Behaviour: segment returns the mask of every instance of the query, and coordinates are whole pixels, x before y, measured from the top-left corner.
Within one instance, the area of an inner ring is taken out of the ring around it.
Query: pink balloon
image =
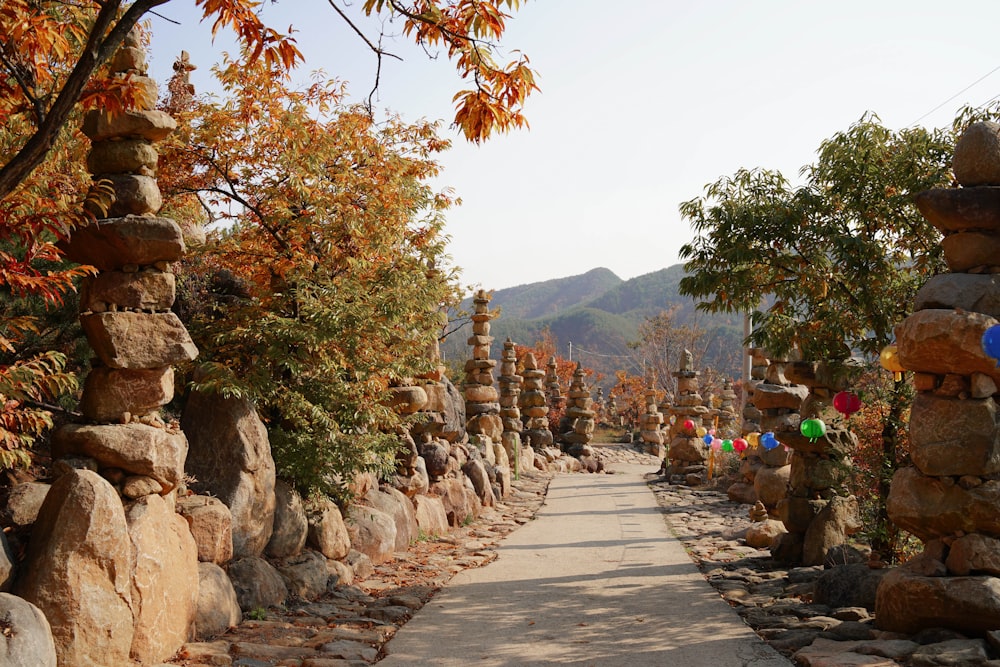
[[[711,444],[712,451],[720,451],[722,447],[722,440],[718,438],[714,438]]]

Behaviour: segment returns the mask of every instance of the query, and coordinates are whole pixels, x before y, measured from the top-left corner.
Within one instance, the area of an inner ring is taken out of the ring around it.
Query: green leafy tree
[[[437,173],[434,155],[448,146],[430,122],[408,125],[393,117],[376,124],[364,108],[342,104],[339,84],[320,80],[303,90],[294,90],[262,62],[233,61],[216,70],[224,91],[223,103],[196,102],[189,111],[178,114],[186,126],[176,142],[163,145],[160,180],[169,211],[174,200],[186,211],[193,195],[222,227],[196,255],[184,281],[190,329],[205,362],[194,386],[252,398],[266,422],[278,470],[305,490],[344,495],[344,483],[358,470],[386,471],[393,461],[400,419],[387,402],[387,387],[431,369],[427,351],[441,331],[440,307],[458,302],[455,278],[442,268],[445,246],[442,213],[452,201],[446,195],[434,193],[424,181]]]
[[[938,232],[915,210],[910,197],[920,191],[950,183],[951,133],[915,128],[894,132],[882,126],[876,117],[869,115],[821,144],[815,163],[803,168],[804,185],[793,187],[780,173],[766,170],[742,170],[707,187],[705,196],[682,204],[681,212],[693,225],[697,237],[680,251],[689,275],[680,281],[681,292],[702,299],[698,307],[709,312],[755,312],[751,342],[779,355],[797,350],[808,360],[844,360],[856,352],[873,364],[880,350],[893,341],[893,326],[907,315],[916,291],[930,275],[942,269]],[[897,441],[910,396],[907,384],[896,381],[882,423],[883,473],[879,482],[880,523],[887,526],[884,508],[891,474],[898,462]],[[887,552],[888,541],[876,539],[873,548]],[[764,296],[774,299],[766,309],[761,306]]]

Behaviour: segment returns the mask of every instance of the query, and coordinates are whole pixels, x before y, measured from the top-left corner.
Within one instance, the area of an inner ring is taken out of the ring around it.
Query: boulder
[[[906,467],[897,471],[893,477],[887,502],[887,511],[890,518],[896,525],[925,541],[955,534],[959,531],[966,533],[981,533],[1000,538],[1000,515],[995,511],[1000,502],[1000,481],[989,480],[980,485],[967,489],[957,483],[950,477],[937,478],[923,475],[914,467]]]
[[[469,460],[461,469],[471,482],[477,496],[484,507],[491,507],[496,505],[496,499],[493,493],[491,483],[486,470],[482,461],[478,460]]]
[[[125,421],[126,414],[136,417],[152,413],[171,401],[174,395],[174,371],[172,367],[134,370],[102,367],[91,369],[85,380],[80,409],[86,419],[93,422],[118,423]]]
[[[375,508],[357,505],[353,505],[348,509],[347,525],[351,540],[351,544],[354,549],[368,556],[373,564],[379,564],[392,559],[396,546],[396,524],[391,516]]]
[[[301,496],[292,486],[282,479],[278,479],[275,484],[275,509],[272,534],[264,552],[271,558],[285,558],[297,555],[305,546],[309,526]]]
[[[917,293],[913,307],[914,311],[929,309],[957,309],[982,313],[1000,319],[1000,276],[991,274],[945,273],[934,276],[927,280]]]
[[[808,386],[800,385],[781,385],[762,383],[755,388],[754,399],[754,406],[760,410],[784,408],[785,409],[797,410],[809,394]]]
[[[374,573],[374,567],[371,560],[367,555],[356,550],[352,549],[343,562],[350,568],[354,581],[361,581],[366,579]]]
[[[418,534],[433,536],[445,535],[448,531],[448,519],[443,501],[438,496],[420,495],[414,498],[415,514],[418,525]]]
[[[746,532],[745,541],[748,546],[760,549],[769,549],[780,535],[785,534],[787,530],[782,522],[774,519],[767,519],[767,520],[751,523]]]
[[[77,667],[98,667],[128,664],[133,635],[133,618],[130,575],[135,557],[128,534],[124,509],[114,488],[95,472],[85,470],[68,472],[53,484],[35,522],[23,573],[16,586],[16,593],[39,608],[50,623],[59,664]]]
[[[941,627],[952,629],[967,635],[978,635],[1000,627],[1000,578],[989,576],[926,576],[910,572],[905,565],[887,572],[878,588],[875,607],[877,628],[892,632],[914,634],[924,629]]]
[[[6,506],[3,511],[3,524],[21,528],[29,526],[35,522],[36,518],[50,488],[49,484],[34,481],[17,484],[10,489]]]
[[[56,649],[49,624],[45,616],[38,607],[23,599],[7,593],[0,593],[0,626],[3,630],[0,634],[0,663],[6,667],[57,667]]]
[[[338,506],[331,499],[323,498],[310,504],[307,510],[308,531],[307,538],[307,544],[321,553],[328,559],[337,560],[344,558],[349,553],[351,545],[348,530]]]
[[[150,176],[138,174],[107,174],[100,177],[110,181],[115,191],[115,199],[106,212],[107,218],[115,218],[133,215],[138,216],[157,213],[162,206],[162,197],[156,179]],[[96,215],[102,213],[94,211]]]
[[[791,470],[791,466],[785,466],[778,468],[767,467],[760,469],[755,477],[754,486],[758,499],[768,507],[775,507],[781,499],[785,498],[788,492],[788,484]]]
[[[177,223],[168,218],[130,215],[118,218],[106,219],[74,230],[69,240],[61,244],[67,258],[74,262],[93,265],[101,271],[116,271],[127,265],[147,266],[162,262],[174,262],[180,260],[185,251],[183,235]]]
[[[152,313],[120,311],[81,315],[80,322],[89,342],[102,363],[110,368],[141,369],[157,369],[193,360],[198,356],[198,351],[186,329],[177,316],[173,312]]]
[[[134,634],[130,652],[132,658],[143,664],[155,664],[169,659],[188,639],[195,620],[198,602],[198,553],[186,520],[175,512],[172,506],[161,496],[152,495],[136,500],[126,511],[129,539],[136,558],[131,583],[131,606],[134,619]]]
[[[81,130],[93,142],[100,142],[108,139],[123,138],[139,138],[154,142],[165,138],[176,129],[176,121],[166,112],[155,110],[129,110],[112,112],[105,110],[92,110],[85,114]]]
[[[188,442],[183,432],[154,427],[139,423],[130,423],[118,425],[67,424],[53,433],[52,440],[53,458],[76,455],[94,458],[104,467],[119,468],[129,473],[153,478],[163,486],[163,494],[177,487],[183,478],[185,461],[188,451]]]
[[[424,462],[426,470],[431,481],[442,478],[447,472],[448,460],[448,448],[436,441],[434,441],[420,445],[420,456]]]
[[[461,441],[466,435],[466,417],[464,397],[448,378],[444,377],[441,382],[444,386],[447,398],[443,412],[444,424],[441,436],[450,442]]]
[[[165,311],[170,309],[176,297],[176,280],[174,274],[164,271],[146,269],[138,272],[105,271],[95,276],[88,276],[80,282],[80,312],[102,312],[109,309],[112,304],[121,309],[129,309]]]
[[[242,614],[233,585],[226,573],[219,565],[211,562],[199,562],[198,567],[199,594],[194,624],[194,635],[197,640],[203,641],[223,633],[240,623]]]
[[[102,141],[93,144],[87,156],[86,162],[89,173],[94,174],[125,173],[142,173],[149,175],[155,173],[158,160],[158,154],[156,150],[148,141],[140,139],[128,139],[119,141]]]
[[[754,505],[758,499],[753,483],[738,482],[730,485],[727,489],[727,496],[729,500],[737,503]]]
[[[306,549],[296,555],[275,561],[275,567],[281,576],[287,589],[291,594],[304,599],[314,599],[327,592],[327,583],[330,575],[328,569],[326,559],[321,553]]]
[[[233,559],[232,515],[228,507],[217,498],[201,495],[193,495],[177,498],[177,512],[186,520],[197,547],[198,561],[223,565]]]
[[[8,592],[12,589],[15,573],[15,564],[16,560],[5,533],[0,529],[0,592]]]
[[[283,605],[288,595],[284,581],[276,569],[261,557],[251,556],[232,562],[228,569],[228,575],[233,585],[239,606],[245,612]]]
[[[991,376],[995,381],[1000,379],[1000,372],[995,361],[987,356],[983,350],[981,340],[986,329],[998,322],[995,318],[979,313],[954,310],[930,309],[913,313],[895,328],[897,342],[898,358],[903,367],[910,370],[941,375],[954,374],[969,376],[977,372]]]
[[[275,469],[266,430],[249,401],[193,391],[189,396],[181,421],[182,428],[189,438],[190,448],[186,464],[187,471],[196,479],[189,486],[200,494],[215,496],[228,506],[232,515],[233,554],[237,558],[260,555],[269,541],[273,528],[275,505]]]
[[[974,533],[956,538],[950,547],[945,564],[950,574],[963,576],[974,574],[987,574],[1000,577],[1000,539]]]
[[[983,230],[1000,230],[1000,187],[981,186],[973,188],[936,188],[917,193],[914,197],[914,202],[924,218],[944,233],[957,232],[974,229]]]
[[[977,186],[1000,185],[1000,124],[990,121],[977,121],[968,126],[956,143],[952,162],[954,175],[959,184],[965,187]]]
[[[965,272],[978,267],[991,267],[999,265],[1000,239],[994,232],[989,234],[975,231],[967,231],[950,234],[941,240],[941,244],[947,266],[952,272]]]
[[[405,552],[411,543],[418,537],[419,529],[413,504],[410,499],[399,491],[384,484],[379,490],[373,489],[361,501],[367,506],[378,509],[392,517],[396,527],[395,552]]]
[[[465,485],[463,481],[453,478],[448,478],[432,484],[430,494],[439,496],[443,504],[449,525],[455,527],[463,525],[470,517],[474,518],[478,511],[472,501],[473,497],[478,503],[478,498],[472,489],[471,496],[466,493]]]
[[[390,397],[389,404],[393,409],[402,414],[412,414],[424,408],[428,403],[428,397],[426,392],[422,386],[405,386],[403,387],[390,387],[388,390]]]
[[[428,490],[430,481],[426,466],[426,462],[422,457],[418,456],[414,464],[412,474],[408,475],[398,474],[393,478],[393,486],[407,496],[411,498],[421,494],[425,494]]]
[[[919,392],[913,400],[909,429],[912,461],[923,474],[933,476],[986,476],[1000,471],[1000,429],[998,429],[996,404],[992,398],[965,400],[936,396],[927,392]]]
[[[857,532],[862,526],[860,521],[858,503],[854,496],[847,497],[835,496],[818,513],[805,532],[803,544],[802,565],[822,565],[830,548],[845,543],[848,536]]]

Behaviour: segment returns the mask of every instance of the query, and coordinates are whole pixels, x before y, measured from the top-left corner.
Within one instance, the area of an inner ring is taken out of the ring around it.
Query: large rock
[[[128,534],[124,509],[116,492],[106,480],[92,471],[72,471],[60,477],[53,485],[35,523],[23,574],[16,586],[16,593],[38,607],[50,622],[59,664],[77,667],[100,667],[128,664],[133,635],[133,619],[130,575],[135,557]]]
[[[918,575],[903,566],[890,571],[883,579],[878,588],[876,600],[876,626],[884,630],[912,635],[927,628],[948,628],[969,635],[976,635],[1000,628],[1000,578],[988,576],[950,577]]]
[[[827,503],[810,524],[804,535],[802,561],[803,565],[819,565],[824,563],[827,553],[832,547],[843,544],[847,541],[847,537],[857,532],[862,526],[859,516],[859,506],[854,496],[846,497],[836,496]]]
[[[982,313],[1000,319],[1000,276],[991,274],[945,273],[931,277],[918,291],[914,301],[913,311],[929,309],[957,309]]]
[[[417,539],[419,533],[419,529],[413,504],[410,499],[399,491],[384,484],[380,489],[372,489],[361,501],[367,506],[378,509],[392,517],[396,527],[395,552],[406,552],[411,542]]]
[[[389,405],[401,414],[411,414],[423,409],[428,405],[428,395],[422,386],[405,386],[403,387],[392,387],[388,389],[390,397]]]
[[[131,605],[135,621],[131,657],[143,664],[154,664],[167,660],[188,640],[195,618],[198,602],[198,566],[197,547],[185,521],[163,497],[151,494],[134,502],[126,511],[129,536],[136,559],[131,582]]]
[[[470,518],[475,518],[479,510],[473,502],[478,503],[478,498],[473,490],[466,491],[465,483],[461,480],[449,477],[431,485],[431,493],[441,498],[449,525],[453,527],[461,526]]]
[[[69,240],[62,245],[68,259],[75,262],[92,265],[102,271],[115,271],[129,265],[147,266],[162,262],[176,262],[183,256],[185,249],[182,231],[176,222],[168,218],[130,215],[118,218],[106,219],[74,230]]]
[[[754,486],[758,499],[768,507],[775,507],[788,493],[788,484],[791,470],[791,466],[784,466],[779,468],[773,468],[769,467],[760,469],[755,477]]]
[[[445,409],[443,412],[444,424],[441,436],[450,442],[461,441],[466,435],[466,415],[464,398],[461,393],[451,382],[448,378],[444,376],[442,380],[446,393]]]
[[[467,462],[462,466],[462,471],[471,482],[477,496],[484,507],[491,507],[496,505],[496,499],[485,466],[481,460],[475,459]]]
[[[1000,185],[1000,124],[990,121],[979,121],[969,125],[956,143],[952,164],[956,180],[964,187],[978,186]]]
[[[200,495],[191,495],[177,499],[177,512],[185,518],[197,546],[198,560],[223,565],[233,559],[232,515],[228,507],[217,498]]]
[[[979,267],[992,267],[997,265],[1000,260],[1000,238],[995,234],[988,234],[980,232],[970,231],[950,234],[942,239],[941,244],[944,253],[944,257],[949,269],[954,272],[964,272]]]
[[[85,381],[80,409],[86,419],[93,422],[118,423],[125,421],[126,414],[137,417],[149,414],[170,402],[174,395],[174,371],[172,367],[144,370],[115,369],[101,366],[90,370]]]
[[[762,383],[756,387],[754,394],[754,406],[759,410],[783,408],[797,411],[809,393],[808,387],[801,385],[779,385]]]
[[[747,529],[745,540],[748,546],[760,549],[767,549],[771,547],[780,535],[787,533],[787,530],[782,522],[774,519],[765,519],[767,520],[752,523]]]
[[[262,558],[251,556],[232,562],[228,569],[228,574],[236,594],[239,606],[243,611],[248,612],[284,604],[288,594],[284,581],[276,569]]]
[[[197,357],[198,351],[186,329],[177,316],[173,312],[153,313],[120,311],[81,315],[80,322],[89,342],[102,363],[108,367],[137,370],[142,369],[156,369],[193,360]]]
[[[105,312],[113,304],[120,309],[132,309],[165,311],[171,308],[176,296],[176,280],[174,274],[165,271],[153,270],[143,270],[138,272],[104,271],[96,276],[88,277],[81,281],[80,290],[80,312]]]
[[[83,455],[97,460],[104,467],[119,468],[135,475],[140,475],[153,478],[163,486],[163,494],[173,490],[182,481],[188,448],[188,442],[183,432],[154,427],[139,423],[131,423],[119,425],[107,425],[69,424],[57,430],[52,437],[53,458],[76,455]]]
[[[443,502],[438,496],[421,495],[414,498],[415,514],[418,524],[420,534],[431,536],[445,535],[448,531],[448,519]]]
[[[9,491],[6,506],[3,510],[3,524],[21,528],[29,526],[34,523],[37,518],[40,509],[50,488],[49,484],[38,482],[25,482],[13,486]]]
[[[448,467],[448,448],[439,442],[434,441],[420,445],[420,456],[423,460],[430,480],[435,480],[441,478],[447,473]]]
[[[327,558],[333,560],[340,560],[347,556],[351,548],[350,537],[341,512],[336,504],[328,498],[322,498],[307,508],[308,531],[307,544],[321,553]]]
[[[236,594],[231,581],[224,570],[213,562],[201,562],[198,566],[199,595],[194,625],[195,638],[202,641],[223,633],[241,622],[242,614]]]
[[[271,537],[265,549],[265,553],[272,558],[284,558],[294,556],[301,552],[306,542],[308,531],[308,522],[302,500],[297,490],[284,480],[278,479],[275,485],[275,509],[273,527]]]
[[[15,565],[16,559],[4,532],[0,530],[0,592],[6,592],[10,591],[13,585],[15,573]]]
[[[1000,230],[1000,187],[981,186],[973,188],[936,188],[917,193],[914,197],[914,202],[923,216],[938,229],[946,233],[970,230]]]
[[[1000,381],[1000,370],[996,365],[996,361],[986,356],[981,341],[983,333],[991,326],[997,324],[997,320],[985,314],[955,310],[931,309],[913,313],[895,328],[899,362],[907,369],[924,373],[969,375],[978,372],[991,376],[995,381]]]
[[[0,663],[6,667],[57,667],[57,654],[50,627],[45,615],[35,606],[23,599],[7,593],[0,593],[0,636]]]
[[[951,545],[945,563],[950,574],[965,576],[971,574],[986,574],[994,576],[1000,576],[1000,539],[974,533],[957,538]]]
[[[176,121],[166,112],[155,110],[131,110],[111,112],[106,110],[92,110],[85,114],[81,130],[93,142],[100,142],[108,139],[123,138],[139,138],[154,142],[165,138],[176,129]]]
[[[887,502],[887,511],[890,518],[896,525],[924,541],[953,535],[960,531],[966,533],[981,533],[1000,538],[1000,514],[995,510],[1000,504],[1000,481],[990,480],[971,489],[965,489],[950,477],[936,478],[923,475],[914,467],[906,467],[897,471],[893,477]]]
[[[912,461],[923,474],[933,476],[985,476],[1000,471],[1000,429],[998,429],[996,404],[992,398],[963,400],[936,396],[927,392],[919,392],[913,400],[909,427]]]
[[[107,211],[107,217],[114,218],[132,215],[141,216],[158,212],[162,205],[162,197],[156,179],[152,177],[138,174],[108,174],[101,177],[110,181],[115,192],[115,199]]]
[[[851,607],[862,607],[874,612],[876,606],[876,596],[879,585],[883,578],[889,571],[888,569],[873,569],[862,563],[850,563],[836,566],[825,570],[814,582],[813,602],[834,608]]]
[[[373,564],[379,564],[392,559],[396,546],[396,524],[392,517],[384,512],[375,508],[357,505],[352,505],[348,511],[347,525],[351,540],[351,544],[354,549],[368,556]]]
[[[294,556],[276,560],[275,567],[281,576],[288,590],[291,594],[304,599],[314,599],[327,592],[327,585],[330,574],[328,570],[326,558],[317,552],[307,549]]]
[[[155,173],[158,160],[157,150],[147,141],[139,139],[127,139],[120,141],[101,141],[93,144],[87,156],[87,167],[89,172],[93,174],[124,173],[142,173],[149,175]]]
[[[180,422],[191,444],[185,469],[196,479],[189,485],[198,493],[215,496],[228,506],[232,515],[233,553],[236,558],[260,555],[269,541],[273,528],[275,505],[275,468],[265,427],[248,401],[217,396],[195,391],[190,394]]]

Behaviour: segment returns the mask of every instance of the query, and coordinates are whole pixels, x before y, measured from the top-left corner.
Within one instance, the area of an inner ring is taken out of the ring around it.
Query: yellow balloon
[[[898,350],[896,345],[888,345],[881,350],[880,357],[880,363],[883,368],[894,373],[901,373],[907,370],[902,365],[898,357]]]
[[[707,430],[705,427],[701,426],[696,429],[696,433],[698,437],[703,437],[707,434]]]
[[[756,448],[759,446],[759,442],[761,434],[758,432],[751,432],[746,435],[745,438],[751,448]]]

